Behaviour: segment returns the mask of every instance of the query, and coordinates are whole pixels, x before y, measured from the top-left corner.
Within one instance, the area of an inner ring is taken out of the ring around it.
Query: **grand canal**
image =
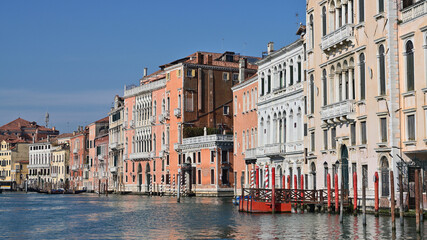
[[[346,215],[344,219],[344,225],[340,224],[338,215],[308,213],[302,214],[254,214],[240,213],[231,203],[231,199],[223,198],[183,198],[181,203],[176,203],[176,199],[171,197],[123,196],[116,195],[100,196],[93,194],[69,195],[45,195],[34,193],[2,193],[0,197],[0,239],[138,239],[269,239],[275,238],[282,239],[422,239],[427,237],[426,233],[417,235],[415,231],[415,218],[406,218],[404,229],[399,226],[397,218],[397,228],[395,234],[391,230],[390,217],[382,217],[376,218],[371,215],[367,215],[367,227],[363,227],[361,214],[357,217]],[[422,228],[427,229],[427,221]]]

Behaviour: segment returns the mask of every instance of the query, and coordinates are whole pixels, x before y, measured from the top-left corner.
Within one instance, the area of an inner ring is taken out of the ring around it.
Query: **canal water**
[[[2,193],[0,197],[0,239],[153,239],[304,239],[427,239],[426,233],[416,234],[415,227],[415,218],[405,218],[405,228],[401,228],[397,219],[397,228],[395,234],[391,230],[391,217],[382,217],[376,218],[371,215],[367,215],[367,226],[363,228],[361,215],[355,217],[351,215],[345,215],[343,226],[339,222],[339,216],[335,215],[311,213],[299,214],[256,214],[240,213],[229,198],[183,198],[180,203],[176,203],[176,198],[168,197],[155,197],[128,195],[118,195],[100,196],[93,194],[67,195],[48,195],[33,193]],[[427,232],[427,220],[422,226]]]

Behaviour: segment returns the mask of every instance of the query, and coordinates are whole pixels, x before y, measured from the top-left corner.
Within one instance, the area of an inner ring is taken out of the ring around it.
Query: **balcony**
[[[174,111],[174,116],[178,118],[182,117],[181,116],[181,108],[175,108]]]
[[[180,151],[181,149],[181,144],[179,143],[174,143],[174,151]]]
[[[128,122],[127,121],[123,121],[123,123],[122,127],[126,129],[128,124]]]
[[[278,157],[284,155],[285,152],[286,154],[286,145],[282,143],[278,143],[274,144],[270,144],[265,146],[264,149],[264,154],[269,157]]]
[[[51,173],[51,177],[54,178],[55,178],[59,175],[56,173]]]
[[[164,122],[169,119],[170,119],[170,113],[167,109],[166,111],[159,115],[159,122],[163,123]]]
[[[129,160],[147,160],[149,159],[151,154],[149,153],[151,152],[139,152],[137,153],[131,153],[129,156]]]
[[[344,122],[350,119],[350,115],[355,112],[354,104],[354,100],[345,100],[340,102],[327,105],[322,107],[321,110],[321,118],[322,120],[327,122],[328,123],[335,123]]]
[[[118,147],[118,142],[113,142],[109,144],[109,148],[113,150],[113,149],[117,149]]]
[[[103,161],[107,160],[106,159],[105,155],[99,155],[97,156],[98,160]]]
[[[142,93],[151,92],[154,90],[164,87],[166,84],[166,79],[161,79],[163,80],[159,80],[145,84],[138,86],[133,85],[125,86],[124,91],[124,97],[127,98]]]
[[[245,154],[245,160],[256,159],[256,151],[257,149],[255,148],[251,148],[253,149],[246,149]]]
[[[184,138],[182,144],[194,144],[206,142],[219,141],[233,141],[233,135],[211,134],[213,135],[211,135],[201,136],[188,138]]]
[[[326,35],[322,37],[321,46],[322,50],[324,51],[328,51],[341,45],[348,41],[352,41],[351,40],[353,36],[353,25],[351,24],[346,24],[333,32]]]
[[[423,0],[425,1],[420,1],[402,10],[402,23],[405,23],[410,21],[427,13],[427,1]]]
[[[161,149],[162,151],[169,152],[169,144],[162,144]]]
[[[110,167],[109,170],[111,173],[117,173],[117,167]]]
[[[78,170],[78,166],[77,165],[73,165],[71,168],[72,171],[77,171]]]
[[[156,121],[156,116],[151,116],[150,115],[149,120],[151,124],[151,125],[155,125]]]
[[[277,88],[271,93],[259,97],[259,103],[261,103],[265,101],[270,101],[274,99],[281,99],[294,93],[301,91],[303,91],[303,84],[302,82],[298,82],[298,83],[291,85],[287,87],[281,88]]]
[[[73,153],[76,154],[78,153],[78,149],[76,147],[74,150],[73,148]]]

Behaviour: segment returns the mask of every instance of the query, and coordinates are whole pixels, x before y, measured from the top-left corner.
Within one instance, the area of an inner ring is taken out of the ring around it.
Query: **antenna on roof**
[[[299,17],[298,19],[299,15],[298,13],[295,13],[297,27],[299,27],[301,23],[299,21]]]
[[[46,127],[48,127],[49,119],[49,114],[50,113],[46,112],[45,119]]]

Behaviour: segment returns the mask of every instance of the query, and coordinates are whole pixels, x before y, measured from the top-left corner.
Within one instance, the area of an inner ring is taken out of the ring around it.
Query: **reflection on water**
[[[427,237],[424,232],[418,236],[415,232],[415,218],[406,218],[403,230],[397,221],[395,234],[391,230],[390,217],[382,217],[376,218],[371,215],[367,215],[367,227],[362,226],[362,216],[345,215],[343,224],[339,224],[339,215],[307,213],[299,214],[256,214],[240,213],[231,203],[231,199],[223,198],[183,198],[180,203],[176,203],[176,199],[168,197],[126,196],[109,195],[108,197],[91,194],[71,195],[45,195],[33,193],[26,194],[20,193],[5,193],[0,195],[0,238],[29,239],[114,239],[118,238],[131,239],[193,239],[197,238],[262,239],[292,239],[296,238],[307,239],[422,239]],[[427,232],[427,221],[423,226]]]

